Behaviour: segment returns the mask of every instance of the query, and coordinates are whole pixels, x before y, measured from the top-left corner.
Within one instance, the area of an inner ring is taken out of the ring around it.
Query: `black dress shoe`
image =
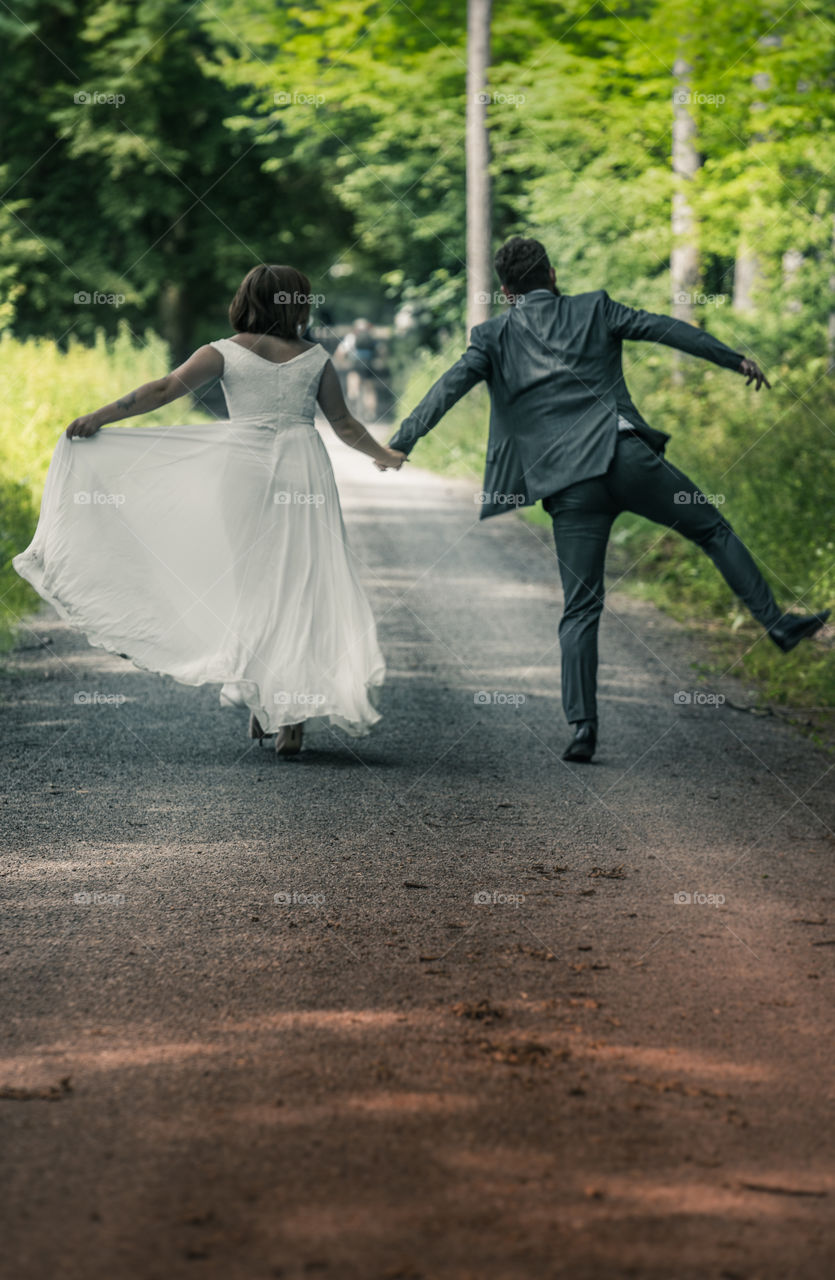
[[[596,746],[596,731],[592,725],[586,724],[576,730],[574,737],[562,755],[563,761],[580,762],[591,762]]]
[[[803,639],[812,636],[823,627],[830,615],[830,611],[826,609],[823,613],[803,616],[799,615],[785,614],[770,628],[768,634],[783,652],[789,652]]]

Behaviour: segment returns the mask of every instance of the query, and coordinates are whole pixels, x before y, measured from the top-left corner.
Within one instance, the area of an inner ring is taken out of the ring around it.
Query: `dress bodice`
[[[276,430],[293,426],[313,426],[319,385],[323,368],[329,356],[325,348],[318,344],[287,361],[279,363],[263,358],[228,337],[210,343],[224,358],[224,369],[221,380],[230,418],[252,420]]]

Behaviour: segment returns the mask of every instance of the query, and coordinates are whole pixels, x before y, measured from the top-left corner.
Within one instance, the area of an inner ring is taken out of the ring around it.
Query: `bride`
[[[58,442],[48,472],[37,529],[32,544],[12,561],[17,572],[93,645],[131,659],[136,666],[190,684],[221,683],[221,704],[249,708],[251,738],[275,734],[275,749],[284,756],[299,752],[304,724],[319,720],[359,736],[379,719],[374,697],[386,673],[374,621],[349,549],[330,460],[313,420],[317,402],[342,441],[372,458],[380,470],[399,469],[405,456],[378,443],[346,408],[333,364],[323,346],[302,340],[310,312],[310,281],[290,266],[260,265],[249,272],[232,299],[228,317],[236,335],[203,345],[176,370],[71,423]],[[229,419],[197,425],[99,430],[102,426],[154,410],[220,377]]]

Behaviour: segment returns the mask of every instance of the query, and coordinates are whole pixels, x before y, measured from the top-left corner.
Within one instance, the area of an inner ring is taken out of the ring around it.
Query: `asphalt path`
[[[219,706],[216,688],[186,689],[90,647],[46,609],[29,621],[3,671],[1,1089],[3,1274],[15,1280],[268,1280],[450,1280],[815,1278],[833,1273],[832,1072],[835,820],[831,760],[783,722],[733,710],[751,700],[733,674],[705,683],[699,637],[611,585],[601,633],[601,745],[592,767],[559,760],[568,733],[559,705],[558,580],[550,541],[512,514],[480,523],[473,488],[412,466],[381,476],[365,458],[332,445],[350,540],[377,616],[388,669],[380,724],[366,740],[324,730],[297,760],[283,760],[245,739],[245,716]]]

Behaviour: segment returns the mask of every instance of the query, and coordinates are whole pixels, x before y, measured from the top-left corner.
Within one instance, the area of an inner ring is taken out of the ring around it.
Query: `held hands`
[[[767,389],[771,389],[771,385],[758,365],[752,360],[745,358],[739,367],[739,372],[747,378],[746,385],[750,385],[752,381],[756,381],[756,389],[758,392],[762,383]]]
[[[386,471],[390,469],[399,470],[403,463],[406,459],[406,455],[400,451],[387,448],[385,451],[388,456],[385,461],[381,461],[375,460],[374,464],[376,468],[382,472]]]
[[[100,424],[97,413],[90,413],[92,414],[83,415],[73,420],[66,429],[66,436],[71,439],[75,437],[89,437],[95,434],[100,428]]]

